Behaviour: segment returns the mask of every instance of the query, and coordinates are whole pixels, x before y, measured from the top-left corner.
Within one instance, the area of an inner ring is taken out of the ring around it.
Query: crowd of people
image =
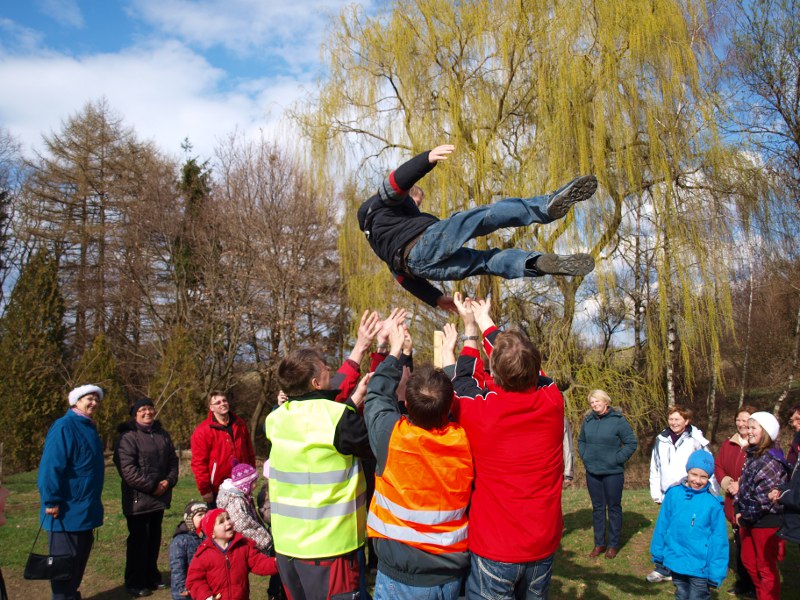
[[[269,598],[299,600],[367,600],[366,570],[376,567],[374,594],[377,599],[546,598],[563,529],[562,486],[573,478],[571,436],[561,392],[543,370],[540,352],[520,328],[501,331],[492,320],[490,300],[446,296],[428,282],[488,274],[506,278],[588,274],[595,265],[590,254],[557,255],[514,249],[476,251],[463,245],[500,228],[550,223],[565,216],[573,204],[590,199],[598,184],[593,175],[576,178],[552,194],[531,198],[509,198],[440,219],[419,210],[424,194],[415,184],[455,150],[444,144],[413,158],[397,168],[359,210],[358,221],[371,246],[407,290],[431,305],[459,314],[461,326],[445,323],[441,368],[413,365],[413,341],[404,309],[395,309],[385,318],[367,310],[361,318],[354,350],[334,374],[317,348],[299,348],[287,353],[275,370],[282,390],[263,427],[271,451],[262,471],[267,483],[254,495],[258,474],[253,444],[245,421],[235,414],[224,391],[208,394],[208,415],[191,434],[191,467],[201,500],[188,503],[170,545],[172,599],[237,600],[249,598],[249,573],[270,576]],[[657,437],[651,454],[650,495],[660,509],[650,549],[654,565],[647,582],[674,582],[676,599],[701,600],[722,583],[728,569],[727,518],[733,528],[737,561],[734,594],[767,600],[781,597],[777,565],[785,540],[800,543],[800,486],[796,467],[800,441],[800,406],[793,408],[791,422],[797,432],[786,459],[778,445],[779,423],[772,414],[743,406],[736,418],[737,431],[714,458],[689,409],[675,405],[668,410],[668,426]],[[103,523],[104,450],[93,419],[104,397],[101,387],[86,384],[69,392],[70,409],[48,431],[38,476],[42,524],[48,532],[51,552],[76,557],[72,579],[52,582],[53,600],[76,600],[97,527]],[[170,436],[157,420],[153,401],[141,397],[130,408],[131,419],[119,426],[113,460],[121,476],[122,506],[129,532],[123,585],[132,597],[142,597],[167,586],[157,568],[164,516],[178,478],[178,460]],[[594,389],[589,393],[577,443],[592,507],[594,545],[588,557],[614,560],[622,547],[624,467],[639,446],[629,421],[604,390]],[[361,364],[369,357],[370,371],[361,378]]]
[[[260,493],[252,441],[243,420],[231,411],[226,393],[214,391],[208,395],[208,416],[192,434],[192,470],[201,500],[190,502],[173,536],[169,553],[173,599],[249,598],[248,572],[270,576],[269,598],[368,597],[365,578],[369,558],[377,568],[374,597],[547,598],[553,564],[562,535],[561,490],[568,467],[564,451],[564,401],[554,382],[543,373],[539,352],[520,329],[498,330],[490,316],[491,302],[454,296],[463,330],[444,324],[443,367],[414,366],[406,312],[397,308],[383,320],[374,312],[362,316],[355,350],[334,374],[318,349],[302,348],[289,353],[276,369],[283,393],[264,425],[271,448]],[[728,567],[727,519],[735,534],[734,595],[763,599],[780,598],[779,559],[786,541],[800,543],[800,485],[796,468],[800,437],[800,405],[792,409],[790,423],[797,432],[785,458],[778,445],[779,423],[773,415],[744,405],[736,416],[736,432],[722,443],[715,459],[688,409],[678,406],[670,408],[667,427],[657,436],[651,457],[650,490],[653,501],[661,505],[650,548],[655,568],[646,578],[651,582],[673,581],[677,598],[710,598],[710,589],[723,583]],[[76,599],[96,528],[102,524],[103,446],[92,420],[104,397],[101,387],[86,384],[69,392],[70,409],[49,430],[39,471],[42,517],[53,553],[75,555],[77,568],[71,581],[52,581],[53,599]],[[178,479],[178,457],[168,433],[155,418],[155,405],[142,397],[130,407],[131,418],[119,426],[113,460],[121,476],[122,508],[129,530],[124,581],[127,592],[139,598],[167,586],[158,569],[163,517]],[[630,423],[604,390],[591,390],[578,437],[578,454],[584,464],[593,517],[594,545],[589,557],[614,559],[621,548],[624,466],[638,448]],[[369,356],[370,371],[361,378],[360,363]]]

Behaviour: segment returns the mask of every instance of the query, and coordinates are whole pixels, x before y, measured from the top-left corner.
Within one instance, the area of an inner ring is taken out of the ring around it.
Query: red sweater
[[[255,453],[245,421],[231,412],[230,417],[233,427],[233,438],[215,419],[210,411],[208,417],[197,426],[191,437],[191,447],[192,453],[191,466],[200,495],[212,492],[216,495],[221,483],[231,476],[234,458],[238,461],[255,467]]]
[[[469,518],[469,550],[481,556],[496,561],[517,563],[538,560],[553,554],[559,546],[563,527],[562,504],[564,401],[553,381],[541,375],[536,386],[524,392],[509,392],[492,383],[487,383],[478,349],[464,348],[457,362],[454,383],[456,397],[452,409],[454,416],[466,431],[473,453],[476,475]],[[484,332],[484,349],[490,356],[498,329],[492,328]]]
[[[728,477],[734,481],[738,482],[740,478],[746,457],[747,444],[743,447],[732,440],[739,435],[735,434],[732,438],[725,440],[721,445],[715,459],[715,471],[714,475],[724,492],[724,510],[726,518],[733,524],[735,523],[735,511],[733,505],[733,495],[726,491],[728,482],[723,482],[724,477]]]
[[[200,600],[204,600],[221,592],[221,600],[250,600],[250,594],[248,574],[252,572],[258,575],[276,575],[278,572],[275,558],[266,556],[257,550],[253,541],[245,538],[236,532],[224,553],[211,538],[206,538],[199,546],[189,565],[185,586],[191,597]]]

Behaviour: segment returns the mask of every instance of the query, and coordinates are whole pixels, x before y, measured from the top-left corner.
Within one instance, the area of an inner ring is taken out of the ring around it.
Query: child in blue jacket
[[[654,562],[663,564],[670,569],[676,590],[675,600],[705,600],[711,598],[710,588],[720,586],[727,573],[729,551],[727,529],[723,508],[723,499],[711,491],[708,480],[714,472],[714,460],[712,455],[704,450],[697,450],[690,455],[686,465],[687,477],[666,491],[651,543],[650,550]]]

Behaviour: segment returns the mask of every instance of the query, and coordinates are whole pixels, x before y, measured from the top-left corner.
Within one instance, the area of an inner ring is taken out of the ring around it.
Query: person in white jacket
[[[667,490],[687,476],[686,464],[690,455],[697,450],[704,450],[710,453],[709,442],[703,435],[702,431],[691,423],[692,411],[679,405],[669,407],[668,426],[656,438],[651,457],[650,470],[650,495],[654,502],[660,505]],[[671,575],[666,567],[657,564],[656,569],[647,575],[647,581],[653,583],[672,580]],[[711,489],[717,494],[720,487],[712,475],[710,482]]]

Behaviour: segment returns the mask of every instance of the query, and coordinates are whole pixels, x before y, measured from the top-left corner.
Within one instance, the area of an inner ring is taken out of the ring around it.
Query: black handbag
[[[75,554],[59,555],[48,554],[48,555],[37,554],[33,552],[35,545],[42,530],[43,521],[32,545],[25,567],[23,575],[24,579],[29,580],[40,580],[63,581],[71,579],[74,569]],[[62,530],[64,530],[63,522],[59,520],[61,524]]]

